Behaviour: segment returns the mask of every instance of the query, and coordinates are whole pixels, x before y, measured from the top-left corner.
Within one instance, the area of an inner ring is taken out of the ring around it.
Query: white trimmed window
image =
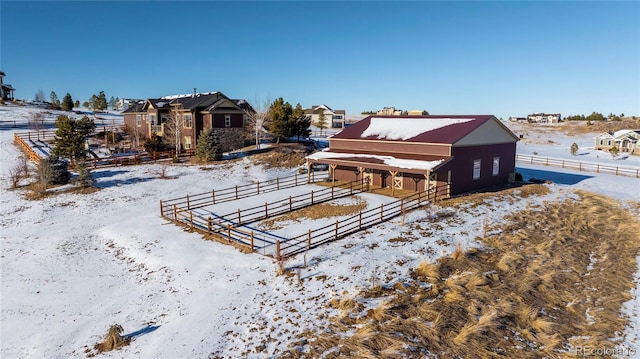
[[[190,149],[192,148],[191,136],[185,136],[185,149],[189,150]]]
[[[193,124],[192,114],[183,114],[184,118],[184,127],[187,128],[192,128]]]
[[[613,141],[609,140],[608,141],[608,146],[611,146],[611,142]]]
[[[500,171],[500,157],[495,157],[493,158],[493,162],[492,175],[494,176],[498,176]]]
[[[231,127],[231,116],[229,115],[225,115],[225,127]]]
[[[136,116],[136,125],[139,127],[143,126],[142,125],[142,115],[138,114]]]
[[[151,125],[155,125],[157,124],[156,121],[156,115],[154,114],[150,114],[149,117],[150,123]]]
[[[473,180],[477,180],[480,179],[481,169],[481,160],[479,159],[477,159],[473,161]]]

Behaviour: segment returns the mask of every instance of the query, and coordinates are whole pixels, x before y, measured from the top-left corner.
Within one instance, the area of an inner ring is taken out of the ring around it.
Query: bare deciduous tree
[[[44,123],[44,114],[41,112],[34,112],[31,116],[27,123],[27,127],[31,130],[36,132],[39,140],[40,138],[40,133],[39,131],[44,129],[45,128]]]
[[[20,165],[16,164],[9,169],[9,178],[11,182],[11,188],[15,189],[16,188],[17,188],[19,183],[22,176],[22,169]]]
[[[181,148],[182,131],[184,127],[185,123],[185,117],[182,111],[182,104],[172,104],[172,108],[170,112],[166,122],[165,127],[166,136],[164,136],[169,144],[173,145],[176,152],[176,157],[179,152]]]
[[[255,138],[256,149],[260,149],[261,134],[265,131],[264,127],[269,125],[270,116],[269,115],[269,109],[272,102],[270,98],[267,97],[261,101],[257,97],[254,101],[254,105],[253,108],[255,112],[252,112],[248,110],[245,110],[245,114],[247,119],[247,129],[254,133],[250,136]]]

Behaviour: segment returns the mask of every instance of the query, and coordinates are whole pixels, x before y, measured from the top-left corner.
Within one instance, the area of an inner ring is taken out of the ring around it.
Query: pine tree
[[[93,186],[94,180],[91,172],[84,162],[80,162],[77,167],[78,176],[75,180],[76,185],[81,188],[88,188]]]
[[[619,150],[615,144],[614,146],[609,149],[609,151],[613,158],[617,157],[619,153]]]
[[[322,112],[320,112],[317,123],[317,127],[320,128],[320,133],[322,136],[322,131],[327,128],[327,122],[326,117],[324,113],[324,110],[321,109]]]
[[[70,111],[73,109],[74,105],[73,99],[69,93],[66,93],[66,94],[63,98],[61,106],[64,111]]]
[[[283,98],[281,97],[274,101],[270,107],[269,112],[271,120],[271,126],[270,130],[278,139],[278,144],[281,137],[290,137],[294,135],[294,124],[291,122],[292,118],[293,108],[288,102],[284,102]]]
[[[107,109],[108,105],[108,103],[104,91],[100,91],[97,97],[95,105],[95,109],[99,111],[103,111]]]
[[[162,141],[162,137],[158,136],[156,132],[152,132],[152,133],[149,138],[145,141],[144,146],[145,151],[149,153],[164,151],[164,145]]]
[[[40,89],[36,92],[34,100],[37,102],[44,102],[45,100],[45,96],[44,92]]]
[[[578,144],[574,142],[575,143],[572,143],[570,150],[571,154],[575,156],[577,153],[579,149]]]
[[[294,109],[292,114],[292,118],[293,118],[295,122],[294,131],[294,135],[297,136],[297,141],[300,142],[300,137],[305,138],[309,137],[311,133],[310,127],[311,123],[311,117],[306,115],[299,102]]]
[[[79,100],[75,100],[74,105],[75,108],[79,108],[80,106],[80,102]]]
[[[50,96],[51,104],[55,106],[59,106],[60,104],[60,102],[55,92],[53,90],[50,94]]]
[[[220,141],[220,135],[216,129],[209,128],[208,130],[202,131],[198,139],[198,142],[196,148],[196,156],[201,160],[205,162],[212,161],[210,160],[218,161],[222,159],[222,149]]]
[[[66,157],[72,160],[83,159],[86,157],[85,138],[88,134],[92,133],[95,128],[94,122],[86,116],[79,120],[72,119],[65,115],[59,115],[56,120],[55,124],[57,128],[55,136],[55,145],[52,152],[54,156]]]

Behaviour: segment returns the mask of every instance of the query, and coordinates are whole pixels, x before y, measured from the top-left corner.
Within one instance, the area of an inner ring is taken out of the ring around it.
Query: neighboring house
[[[411,110],[407,112],[407,115],[412,116],[422,116],[429,115],[428,111],[424,110]]]
[[[561,120],[561,114],[557,113],[557,114],[535,113],[533,114],[529,114],[527,117],[528,122],[537,123],[559,123]]]
[[[243,143],[242,133],[247,121],[246,111],[254,111],[247,101],[231,99],[220,92],[195,93],[188,95],[167,96],[157,99],[149,99],[133,104],[123,112],[125,124],[134,138],[134,145],[139,146],[153,133],[164,137],[168,131],[168,124],[173,113],[177,113],[184,123],[181,129],[181,149],[195,149],[199,135],[205,129],[214,128],[223,130],[223,151],[228,151],[242,147]],[[171,143],[169,139],[164,143]]]
[[[620,153],[640,154],[640,150],[636,150],[640,147],[640,130],[622,130],[612,133],[604,133],[595,137],[595,149],[607,151],[615,146]]]
[[[509,117],[509,121],[514,122],[524,122],[529,120],[525,117]]]
[[[399,109],[396,110],[395,107],[385,107],[382,109],[377,111],[376,114],[377,115],[392,116],[399,116],[403,115],[403,111]]]
[[[329,137],[329,149],[307,156],[308,165],[316,163],[329,165],[337,181],[367,180],[375,186],[418,191],[426,190],[433,191],[437,185],[448,184],[449,194],[457,194],[506,183],[513,180],[515,175],[515,158],[517,137],[493,115],[391,116],[372,115]]]
[[[324,105],[315,105],[310,108],[304,110],[305,114],[311,118],[311,122],[314,126],[318,126],[321,114],[325,116],[326,127],[335,128],[345,128],[345,120],[346,114],[345,110],[332,110],[329,106],[322,104]]]
[[[115,110],[120,111],[124,111],[126,110],[133,105],[142,101],[142,102],[145,100],[137,99],[118,99],[116,102],[116,106]]]
[[[8,84],[4,84],[3,79],[4,76],[6,76],[4,72],[0,71],[0,97],[4,100],[13,100],[14,98],[13,91],[16,91],[15,90],[12,86]]]

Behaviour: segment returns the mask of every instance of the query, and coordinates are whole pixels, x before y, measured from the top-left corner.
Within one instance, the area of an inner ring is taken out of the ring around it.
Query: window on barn
[[[480,179],[481,167],[481,161],[480,159],[476,159],[473,163],[473,180],[475,180]]]
[[[497,176],[499,175],[500,161],[500,157],[494,157],[493,160],[493,165],[492,174],[493,176]]]
[[[192,115],[193,114],[184,114],[184,127],[189,128],[190,128],[193,126]]]
[[[230,115],[225,115],[225,127],[231,127],[231,119]]]
[[[142,115],[138,114],[137,116],[136,114],[136,124],[138,127],[142,126]]]
[[[185,136],[185,149],[187,149],[187,150],[192,148],[191,141],[191,136]]]

